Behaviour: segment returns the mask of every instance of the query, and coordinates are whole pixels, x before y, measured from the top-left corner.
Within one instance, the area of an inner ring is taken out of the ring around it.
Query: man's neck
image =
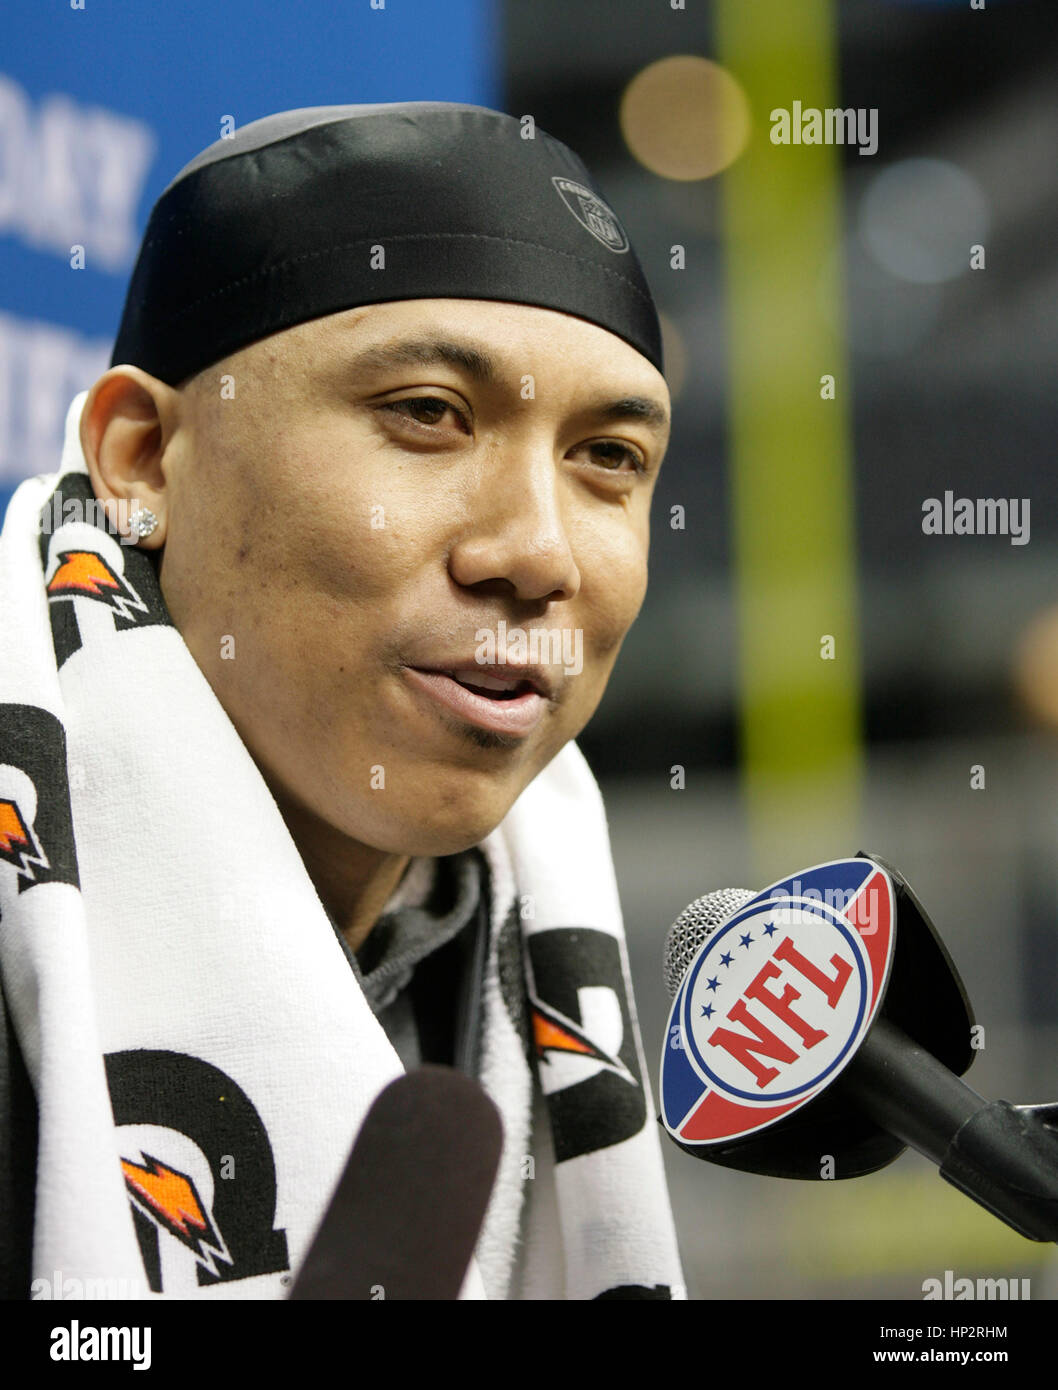
[[[301,807],[294,806],[277,796],[279,808],[320,898],[336,923],[350,949],[355,952],[362,946],[410,863],[410,856],[382,851],[352,840]]]

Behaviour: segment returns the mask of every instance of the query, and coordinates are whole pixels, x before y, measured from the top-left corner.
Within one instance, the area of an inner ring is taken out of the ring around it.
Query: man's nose
[[[512,585],[519,600],[570,600],[579,591],[581,579],[571,544],[564,508],[568,507],[559,466],[548,448],[504,451],[485,468],[469,499],[466,520],[450,553],[449,570],[456,582],[468,588],[486,581],[504,580]]]

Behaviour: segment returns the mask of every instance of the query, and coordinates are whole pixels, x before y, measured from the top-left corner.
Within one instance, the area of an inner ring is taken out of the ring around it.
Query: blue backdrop
[[[317,105],[399,100],[450,100],[500,106],[498,0],[288,0],[282,4],[233,0],[4,0],[0,21],[0,514],[20,479],[58,467],[63,419],[71,399],[106,369],[140,235],[155,198],[193,155],[221,136],[226,116],[237,127],[278,110]]]

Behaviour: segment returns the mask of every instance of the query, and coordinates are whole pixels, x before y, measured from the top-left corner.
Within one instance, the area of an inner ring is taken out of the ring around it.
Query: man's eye
[[[463,414],[450,402],[441,398],[423,397],[421,398],[409,398],[387,403],[381,406],[383,410],[423,426],[435,426],[441,423],[446,415],[451,413],[459,423],[461,428],[465,428],[466,420]]]
[[[593,441],[585,446],[593,456],[594,460],[610,471],[632,471],[643,474],[647,471],[644,459],[639,451],[628,445],[616,440]]]

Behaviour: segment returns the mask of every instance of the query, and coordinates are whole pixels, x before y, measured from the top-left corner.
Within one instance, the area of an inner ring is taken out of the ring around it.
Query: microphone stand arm
[[[939,1165],[941,1177],[1026,1238],[1058,1243],[1058,1103],[1019,1107],[1003,1100],[988,1102],[889,1020],[878,1018],[856,1057],[835,1085],[880,1126]]]

